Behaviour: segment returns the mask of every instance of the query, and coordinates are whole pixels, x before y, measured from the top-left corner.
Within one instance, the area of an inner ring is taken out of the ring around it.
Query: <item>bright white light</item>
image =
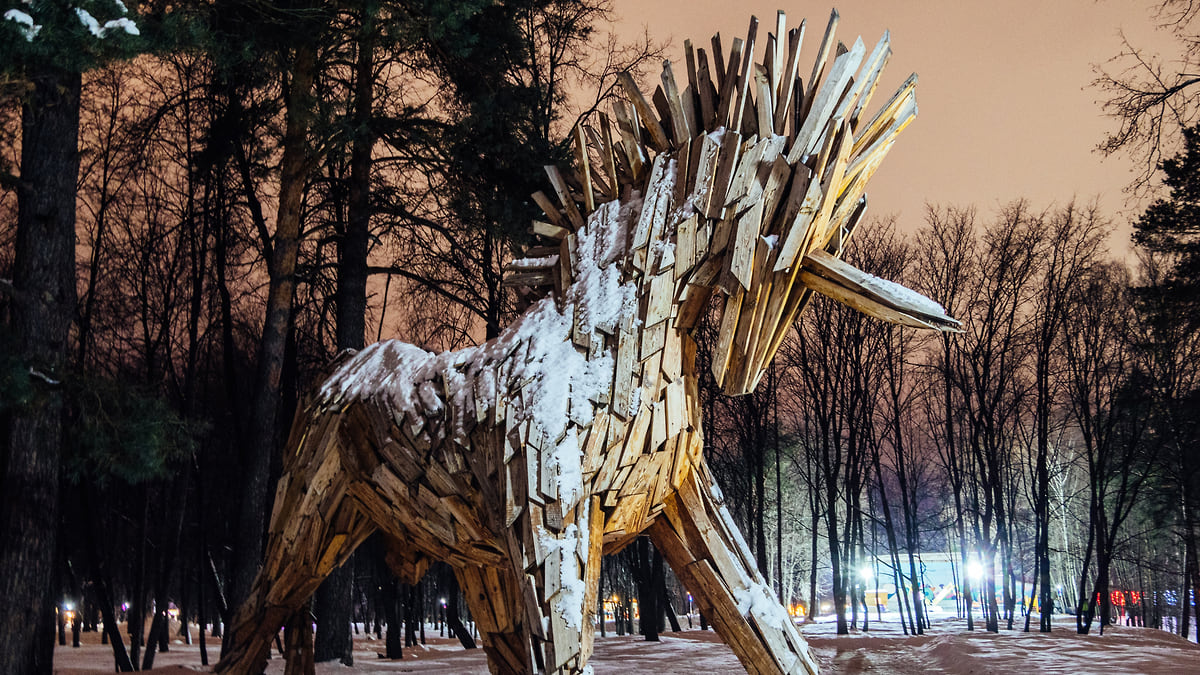
[[[1063,586],[1060,584],[1058,584],[1056,588],[1059,593],[1062,593],[1063,589]]]
[[[122,611],[128,611],[129,607],[130,606],[128,602],[124,602],[121,607],[122,607]]]
[[[865,582],[870,582],[873,578],[874,574],[872,568],[868,567],[864,567],[859,570],[859,575],[861,579]]]
[[[972,580],[977,581],[981,579],[984,572],[982,564],[976,560],[968,561],[967,570],[967,574]]]
[[[440,598],[440,600],[439,600],[442,606],[445,607],[447,603],[446,599],[444,598]]]
[[[69,602],[65,602],[63,606],[63,609],[68,612],[74,611],[74,607],[73,603]]]

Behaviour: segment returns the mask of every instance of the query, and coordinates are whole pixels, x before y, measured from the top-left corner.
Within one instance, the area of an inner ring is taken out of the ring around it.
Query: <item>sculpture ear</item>
[[[895,324],[951,332],[962,332],[961,324],[947,314],[938,303],[899,284],[866,273],[822,250],[814,250],[805,255],[799,280],[813,290],[869,315]]]

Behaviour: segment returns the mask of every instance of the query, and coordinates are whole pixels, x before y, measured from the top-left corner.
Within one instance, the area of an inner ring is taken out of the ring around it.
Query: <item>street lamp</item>
[[[970,579],[977,582],[982,579],[984,572],[982,564],[977,560],[971,560],[967,566],[967,573]]]

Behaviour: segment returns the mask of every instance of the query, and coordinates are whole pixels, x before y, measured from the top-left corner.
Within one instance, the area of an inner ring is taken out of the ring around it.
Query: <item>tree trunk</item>
[[[314,598],[313,611],[317,621],[317,627],[314,645],[314,662],[323,662],[337,660],[344,665],[353,666],[351,626],[351,609],[352,603],[351,592],[352,566],[345,564],[328,577],[320,587]]]
[[[296,50],[286,94],[287,117],[280,167],[279,205],[269,267],[270,278],[264,327],[258,351],[257,372],[248,442],[244,443],[242,499],[238,513],[235,563],[229,606],[237,606],[247,597],[262,556],[268,505],[270,461],[276,442],[276,430],[286,345],[293,314],[296,271],[301,231],[302,199],[309,162],[309,150],[306,136],[310,119],[311,96],[316,67],[314,45],[302,41]]]
[[[404,630],[401,606],[401,597],[402,593],[398,587],[400,583],[394,579],[387,579],[384,583],[383,602],[386,625],[384,658],[391,659],[403,659]]]
[[[10,326],[15,348],[32,380],[34,398],[0,422],[7,457],[0,494],[0,583],[0,672],[36,674],[52,672],[54,607],[51,570],[56,569],[63,400],[59,384],[68,348],[70,323],[75,310],[75,202],[79,160],[77,148],[81,75],[49,68],[32,75],[33,90],[22,109],[22,148],[16,240],[14,251]]]

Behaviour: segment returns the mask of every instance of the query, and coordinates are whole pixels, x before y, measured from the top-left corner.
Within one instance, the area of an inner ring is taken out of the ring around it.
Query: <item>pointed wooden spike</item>
[[[716,102],[714,93],[715,89],[711,79],[707,54],[704,49],[698,49],[699,61],[697,74],[698,82],[698,92],[700,104],[698,131],[707,131],[715,129]]]
[[[669,149],[670,145],[665,133],[651,106],[628,72],[623,72],[618,75],[618,79],[627,97],[633,105],[641,119],[642,126],[647,130],[650,136],[651,142],[655,149],[661,152]]]
[[[850,84],[854,73],[858,68],[865,53],[865,46],[861,40],[856,40],[854,47],[846,53],[836,59],[827,78],[816,95],[801,129],[797,134],[792,148],[788,155],[788,161],[794,164],[815,151],[825,139],[824,134],[817,134],[826,125],[843,93]]]
[[[698,70],[695,51],[690,40],[685,40],[685,62],[687,70],[688,85],[691,89],[693,96],[693,100],[684,102],[690,104],[694,109],[698,103],[699,87]],[[693,134],[699,133],[702,127],[692,127]]]
[[[872,96],[882,73],[891,57],[892,52],[890,46],[890,32],[885,31],[868,58],[863,68],[863,72],[856,83],[856,92],[852,110],[845,104],[839,107],[839,113],[851,119],[852,127],[856,129],[860,115]]]
[[[731,125],[731,112],[736,103],[734,99],[737,93],[738,69],[742,56],[743,42],[740,38],[734,38],[729,64],[726,66],[720,89],[719,104],[715,124],[717,128],[724,127],[737,131],[740,127]]]
[[[712,372],[717,385],[722,387],[728,371],[732,344],[734,339],[742,302],[746,293],[739,287],[734,293],[726,298],[720,326],[717,344],[712,357]]]
[[[602,158],[605,172],[609,177],[610,192],[606,195],[610,199],[618,199],[620,191],[614,153],[612,125],[607,115],[601,111],[599,115],[601,129],[602,151]]]
[[[596,204],[599,204],[608,199],[608,195],[612,192],[612,181],[613,175],[607,171],[607,159],[605,155],[605,144],[600,134],[593,125],[584,123],[583,126],[587,140],[589,152],[593,153],[600,161],[599,165],[591,165],[591,176]]]
[[[776,108],[773,121],[775,133],[783,135],[788,131],[785,127],[792,102],[797,96],[795,89],[799,89],[796,81],[801,47],[806,26],[806,22],[802,22],[799,28],[791,31],[788,37],[788,52],[786,68],[782,74],[776,94]],[[804,92],[800,91],[798,95],[802,97]]]
[[[664,60],[661,77],[664,92],[669,108],[673,134],[676,146],[682,146],[691,140],[693,134],[688,124],[688,114],[683,110],[686,104],[690,109],[690,103],[683,102],[669,60]]]
[[[918,76],[914,72],[899,88],[888,102],[876,114],[858,137],[858,143],[860,147],[866,147],[875,143],[897,117],[899,112],[911,96],[915,102],[915,88],[918,81]]]
[[[590,167],[590,161],[583,126],[579,124],[575,127],[573,135],[576,165],[582,184],[584,207],[584,219],[594,211],[596,206]]]
[[[781,8],[777,13],[774,35],[775,39],[774,44],[775,48],[772,61],[770,65],[773,96],[777,96],[780,89],[780,84],[785,73],[785,59],[786,51],[785,46],[787,42],[786,13]]]
[[[640,180],[643,174],[648,157],[640,140],[640,135],[634,118],[636,114],[625,101],[616,100],[613,105],[613,111],[618,123],[625,156],[629,164],[634,181]]]
[[[742,63],[739,73],[737,98],[734,103],[734,117],[730,128],[741,129],[744,112],[749,105],[749,98],[754,77],[753,69],[755,44],[758,26],[758,18],[752,15],[742,57]]]
[[[837,10],[833,8],[824,35],[818,57],[814,64],[814,67],[809,79],[808,89],[809,93],[806,97],[805,104],[801,110],[801,116],[806,117],[815,97],[820,80],[820,76],[825,66],[835,39],[836,31],[840,16]]]
[[[714,68],[713,72],[716,74],[715,87],[718,92],[724,90],[724,79],[726,72],[726,66],[724,60],[724,52],[719,31],[712,37],[710,42],[714,60]]]

